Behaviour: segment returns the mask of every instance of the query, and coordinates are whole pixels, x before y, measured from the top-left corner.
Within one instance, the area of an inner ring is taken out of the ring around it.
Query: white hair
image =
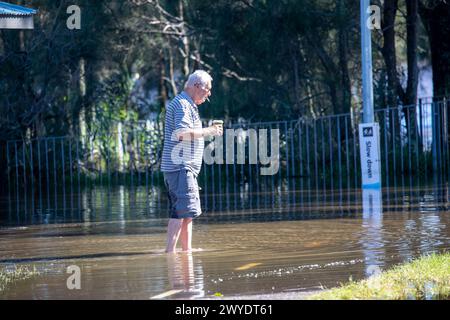
[[[185,88],[192,87],[193,87],[197,84],[199,84],[203,87],[204,87],[208,84],[206,83],[212,82],[212,78],[206,71],[202,70],[198,70],[196,71],[190,75],[185,85]]]

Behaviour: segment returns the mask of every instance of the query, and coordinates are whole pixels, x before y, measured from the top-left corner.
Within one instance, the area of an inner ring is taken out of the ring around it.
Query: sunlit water
[[[201,199],[210,208],[194,224],[193,253],[164,254],[167,219],[165,194],[143,188],[97,188],[87,191],[69,190],[65,193],[5,196],[1,199],[0,216],[0,266],[9,268],[21,264],[35,266],[42,275],[35,278],[17,283],[0,294],[3,299],[191,299],[213,298],[218,292],[225,297],[286,293],[285,297],[295,297],[292,293],[308,292],[336,286],[351,279],[358,280],[424,254],[444,251],[450,247],[449,187],[445,183],[419,187],[407,186],[383,189],[383,193],[348,190],[317,190],[298,192],[261,192],[257,194],[229,193]],[[77,265],[81,271],[81,290],[69,290],[67,286],[67,266]]]

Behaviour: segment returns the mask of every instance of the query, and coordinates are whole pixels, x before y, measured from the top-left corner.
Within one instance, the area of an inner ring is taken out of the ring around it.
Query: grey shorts
[[[202,214],[200,201],[199,190],[197,179],[194,173],[186,169],[181,169],[180,171],[174,172],[164,172],[164,181],[168,192],[169,208],[169,215],[171,219],[197,218]]]

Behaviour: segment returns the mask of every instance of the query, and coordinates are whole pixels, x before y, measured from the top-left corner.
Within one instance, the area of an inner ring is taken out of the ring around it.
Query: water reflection
[[[145,187],[133,188],[127,188],[122,185],[114,188],[102,187],[90,189],[71,190],[71,188],[62,188],[60,192],[45,200],[46,196],[41,192],[18,194],[14,195],[10,194],[4,197],[0,196],[0,226],[20,226],[80,222],[115,221],[125,221],[136,218],[145,218],[149,216],[166,216],[165,211],[161,209],[161,205],[158,201],[160,190],[147,191]]]
[[[441,188],[437,186],[439,182],[439,176],[435,175],[434,176],[433,192],[428,197],[427,201],[422,202],[422,209],[427,208],[427,210],[421,210],[421,215],[419,219],[420,229],[423,236],[421,238],[420,251],[422,254],[430,252],[434,252],[436,247],[442,243],[439,238],[440,235],[445,226],[441,223],[440,212],[431,206],[430,203],[442,203],[442,210],[447,211],[448,207],[447,199],[448,189],[448,183],[445,187]]]
[[[206,250],[189,254],[164,255],[164,250],[167,216],[164,203],[157,205],[157,195],[142,188],[104,188],[88,189],[58,198],[59,206],[40,207],[39,201],[35,201],[34,208],[31,200],[27,201],[25,218],[23,197],[18,211],[13,200],[2,206],[0,236],[2,258],[0,263],[35,263],[48,271],[39,283],[28,283],[8,293],[8,298],[81,298],[68,292],[65,286],[65,270],[61,265],[81,265],[85,288],[82,298],[129,298],[194,299],[213,296],[217,291],[227,296],[233,294],[287,292],[316,289],[321,286],[332,287],[348,281],[350,274],[355,281],[425,253],[448,249],[450,245],[450,218],[447,213],[449,186],[437,183],[420,189],[409,186],[359,192],[351,189],[321,190],[319,195],[310,190],[290,192],[287,206],[287,194],[261,186],[260,193],[249,195],[260,200],[260,206],[239,210],[240,203],[237,199],[238,210],[207,212],[198,222],[193,240]],[[10,226],[29,224],[33,222],[37,224],[16,228]],[[230,194],[230,201],[234,202],[234,195]]]
[[[205,215],[201,217],[201,222],[232,222],[293,220],[319,218],[360,217],[363,203],[360,190],[348,188],[351,184],[339,180],[339,188],[327,189],[325,182],[316,185],[308,176],[295,177],[267,176],[257,176],[258,168],[250,165],[247,169],[249,176],[244,175],[244,180],[234,180],[228,183],[221,180],[215,182],[209,181],[206,174],[199,181],[202,188],[202,205]],[[30,191],[25,188],[11,188],[6,198],[0,197],[1,205],[0,214],[1,226],[16,226],[40,224],[103,221],[123,221],[142,218],[165,218],[167,205],[164,188],[160,188],[152,176],[152,184],[141,187],[131,186],[110,186],[89,188],[85,185],[70,181],[70,185],[60,184],[60,188],[40,184],[36,189],[32,183]],[[387,186],[382,192],[382,200],[385,211],[414,212],[447,210],[450,196],[447,183],[442,175],[436,174],[427,178],[426,184],[421,186],[417,185],[418,179],[398,179],[399,185],[394,181],[394,187]],[[244,166],[221,167],[216,165],[203,168],[208,177],[236,176],[243,173]],[[423,225],[438,223],[440,212],[436,218],[426,217]]]
[[[361,209],[367,201],[381,201],[384,211],[393,212],[403,212],[405,217],[409,214],[418,212],[432,214],[422,218],[424,227],[438,223],[441,212],[447,210],[449,198],[448,184],[442,185],[438,178],[434,184],[423,187],[405,186],[394,188],[384,188],[379,196],[366,196],[360,191],[352,189],[342,189],[320,190],[290,190],[284,191],[280,185],[270,189],[266,183],[257,188],[260,192],[255,193],[245,184],[238,194],[233,194],[230,186],[231,193],[211,195],[203,194],[202,206],[205,213],[199,221],[203,223],[221,223],[259,221],[275,221],[326,218],[355,218],[365,214]],[[44,195],[40,192],[0,198],[0,226],[20,226],[38,224],[68,223],[75,222],[124,221],[136,219],[167,218],[167,202],[164,195],[165,190],[154,187],[150,190],[144,187],[130,188],[120,186],[115,188],[107,187],[99,187],[92,189],[81,189],[75,193],[69,188],[62,189],[55,199],[49,203],[43,200]],[[411,223],[405,221],[405,227],[410,229]],[[259,180],[270,180],[271,178],[264,177]],[[300,185],[291,181],[291,186]],[[216,210],[210,206],[216,203]],[[66,195],[65,190],[71,193]]]
[[[180,295],[184,298],[200,298],[205,295],[203,270],[200,259],[196,259],[196,264],[194,264],[194,257],[192,253],[181,253],[177,254],[171,254],[167,255],[168,278],[172,293]]]
[[[364,229],[361,240],[361,246],[362,244],[365,260],[365,273],[367,277],[371,276],[375,273],[378,273],[384,265],[385,252],[384,251],[384,244],[382,231],[383,225],[383,219],[382,196],[381,189],[363,189],[362,193],[363,203],[363,212],[362,225]]]

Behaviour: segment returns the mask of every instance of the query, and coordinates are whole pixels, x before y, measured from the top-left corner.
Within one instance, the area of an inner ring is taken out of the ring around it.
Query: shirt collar
[[[182,90],[181,95],[188,100],[193,107],[198,108],[198,106],[197,106],[189,95],[190,94],[187,94],[184,90],[183,92]]]

